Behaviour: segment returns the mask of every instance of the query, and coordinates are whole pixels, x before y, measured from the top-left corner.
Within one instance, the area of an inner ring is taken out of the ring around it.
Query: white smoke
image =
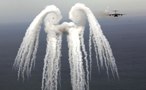
[[[82,54],[81,49],[80,34],[83,28],[84,27],[79,27],[75,25],[75,24],[71,22],[72,23],[68,23],[68,24],[70,27],[67,31],[68,33],[67,38],[69,50],[69,59],[70,69],[71,81],[73,90],[85,90],[85,83],[86,85],[85,76],[85,72],[84,70],[82,56],[83,58]]]
[[[111,71],[113,75],[113,76],[118,77],[118,73],[117,68],[113,54],[108,41],[102,32],[102,31],[98,22],[90,9],[83,4],[79,3],[76,3],[71,9],[69,13],[69,18],[74,22],[65,22],[61,24],[59,24],[59,23],[62,18],[61,12],[60,11],[56,6],[52,5],[48,6],[37,15],[28,28],[22,42],[17,54],[14,64],[14,68],[18,69],[18,80],[21,76],[23,80],[26,77],[30,77],[32,68],[35,66],[35,60],[38,46],[39,38],[39,34],[42,22],[44,21],[45,29],[46,34],[47,32],[47,43],[46,54],[44,60],[44,64],[42,78],[42,90],[58,90],[58,81],[61,77],[59,73],[61,68],[61,56],[62,36],[63,32],[67,32],[67,38],[69,53],[69,58],[70,70],[72,89],[75,90],[89,90],[89,75],[91,78],[92,64],[92,43],[93,41],[95,52],[96,52],[96,56],[98,68],[100,70],[106,68],[107,75]],[[86,49],[84,42],[84,36],[85,22],[87,18],[90,27],[89,32],[90,32],[89,37],[89,55],[87,54]],[[88,55],[89,57],[89,62],[88,59]]]
[[[57,10],[56,6],[52,5],[48,6],[37,15],[28,28],[26,32],[20,47],[18,51],[17,55],[15,59],[14,66],[13,64],[14,68],[18,69],[18,78],[22,77],[24,80],[26,74],[27,77],[30,77],[31,71],[35,64],[35,60],[38,46],[39,38],[39,34],[41,27],[42,22],[44,18],[45,18],[47,14],[53,12],[57,11]],[[60,18],[61,20],[61,17]]]
[[[47,45],[46,54],[44,60],[44,64],[42,80],[42,90],[57,90],[58,82],[58,78],[62,78],[59,75],[60,66],[61,62],[60,64],[61,50],[62,34],[63,33],[59,31],[61,28],[60,24],[59,26],[58,24],[61,18],[62,17],[60,12],[59,9],[56,8],[57,10],[47,15],[44,21],[45,23],[45,30],[47,34]]]
[[[91,45],[91,40],[93,41],[94,47],[96,54],[97,64],[99,69],[104,69],[105,66],[107,74],[108,75],[109,75],[109,71],[111,71],[114,77],[119,77],[118,74],[117,67],[115,61],[115,59],[113,55],[112,50],[110,46],[108,41],[104,35],[99,24],[97,20],[90,9],[83,4],[79,3],[78,3],[74,5],[71,10],[69,14],[70,16],[69,18],[73,21],[77,23],[78,23],[82,22],[82,18],[80,18],[80,12],[82,17],[83,12],[85,14],[89,23],[90,29],[89,44],[89,48],[90,56],[89,54],[90,60],[92,59],[91,56],[91,48],[92,50]],[[91,62],[90,65],[92,65]],[[91,69],[91,66],[90,67]]]

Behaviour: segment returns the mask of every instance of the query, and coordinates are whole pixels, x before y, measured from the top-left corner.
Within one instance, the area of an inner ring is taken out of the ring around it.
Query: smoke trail
[[[108,41],[102,32],[102,31],[98,22],[90,9],[83,4],[79,3],[75,4],[71,9],[69,14],[69,18],[73,21],[78,24],[82,22],[82,17],[83,13],[85,14],[89,23],[90,29],[89,43],[90,45],[88,46],[91,46],[91,39],[92,39],[94,46],[94,47],[96,54],[97,64],[99,68],[104,69],[105,66],[107,74],[108,76],[109,72],[110,71],[111,71],[114,78],[116,75],[118,78],[118,73],[117,68],[113,54]],[[91,55],[91,50],[89,50],[89,51]],[[92,47],[88,48],[91,49],[91,48]],[[90,55],[89,55],[90,57],[92,56]]]
[[[86,50],[84,42],[84,28],[82,28],[80,35],[80,39],[82,51],[83,51],[85,64],[86,72],[88,74],[85,75],[86,79],[86,85],[85,85],[87,89],[88,90],[89,90],[89,74],[90,76],[89,69],[89,64],[88,66],[89,63],[87,57],[88,56]]]
[[[63,32],[67,32],[67,31],[70,27],[67,22],[62,23],[61,25],[55,24],[51,23],[54,22],[52,19],[50,24],[50,19],[49,18],[53,16],[53,20],[54,18],[54,14],[50,13],[52,14],[48,15],[47,16],[45,19],[45,30],[47,34],[47,46],[46,53],[44,61],[43,75],[42,80],[42,90],[57,90],[58,88],[58,83],[59,83],[61,82],[57,80],[60,80],[61,76],[60,75],[61,62],[60,60],[61,56],[61,52],[62,38],[62,34]],[[60,16],[56,15],[56,18],[58,21],[57,16],[59,17]]]
[[[78,26],[73,23],[74,22],[67,23],[69,22],[65,22],[62,24],[62,28],[61,31],[69,33],[67,35],[68,46],[69,50],[69,57],[70,69],[71,81],[73,90],[85,90],[85,88],[89,89],[89,75],[88,66],[87,53],[85,49],[83,34],[84,36],[84,27],[82,26]],[[85,60],[85,64],[86,70],[87,75],[85,75],[85,73],[83,63],[83,59]],[[81,50],[83,51],[84,57],[83,56]]]
[[[47,46],[46,53],[44,61],[43,75],[42,80],[42,90],[57,90],[58,80],[58,73],[60,69],[60,60],[61,52],[60,54],[61,50],[60,51],[61,47],[61,34],[56,35],[56,34],[53,30],[51,33],[51,29],[49,33],[48,31],[47,40]]]
[[[58,88],[58,81],[60,77],[59,75],[60,65],[61,49],[62,36],[62,32],[58,30],[62,29],[61,28],[60,24],[59,26],[58,24],[62,16],[61,17],[61,12],[56,8],[57,10],[56,11],[49,14],[47,16],[44,21],[45,21],[45,30],[47,34],[47,45],[46,54],[44,60],[43,76],[42,79],[42,90],[57,90]]]
[[[67,32],[68,32],[67,38],[69,50],[69,59],[71,74],[70,72],[71,77],[71,81],[73,90],[85,90],[85,73],[83,65],[82,56],[80,41],[80,35],[82,28],[83,27],[75,27],[77,26],[73,23],[68,23],[70,27]]]
[[[18,51],[17,55],[15,59],[14,66],[13,64],[14,68],[18,69],[18,78],[19,80],[20,76],[24,79],[26,74],[27,77],[30,77],[31,71],[35,64],[35,60],[38,46],[39,38],[39,34],[41,26],[42,21],[43,19],[48,13],[56,11],[56,7],[53,5],[49,5],[51,6],[48,6],[37,15],[28,28],[26,32],[20,47]]]
[[[91,81],[92,69],[92,33],[90,29],[89,34],[89,57],[90,65],[89,63],[90,67],[90,79]]]

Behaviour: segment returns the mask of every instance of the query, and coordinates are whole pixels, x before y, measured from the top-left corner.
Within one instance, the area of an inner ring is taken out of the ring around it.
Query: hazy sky
[[[0,0],[0,23],[6,23],[11,22],[9,23],[16,22],[28,22],[32,21],[32,20],[45,6],[53,4],[60,8],[60,9],[64,15],[67,15],[69,10],[70,10],[71,6],[73,6],[75,3],[80,2],[85,3],[93,12],[97,17],[99,13],[103,11],[108,7],[111,9],[117,9],[127,14],[135,13],[133,14],[139,13],[146,16],[146,8],[145,3],[146,5],[146,0]]]

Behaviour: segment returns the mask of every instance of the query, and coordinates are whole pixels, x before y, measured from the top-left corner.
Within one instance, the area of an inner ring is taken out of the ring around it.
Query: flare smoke
[[[47,34],[46,54],[44,60],[44,64],[42,78],[42,90],[56,90],[59,88],[58,85],[60,78],[61,78],[59,73],[61,68],[61,48],[63,43],[62,42],[62,36],[63,32],[67,32],[67,37],[69,56],[70,71],[72,90],[89,90],[89,80],[91,75],[92,67],[91,69],[92,63],[92,59],[91,55],[92,45],[93,44],[96,55],[98,70],[101,70],[105,68],[108,76],[110,71],[114,77],[118,77],[118,72],[114,57],[108,41],[104,35],[98,22],[91,10],[83,4],[79,3],[76,3],[71,9],[69,13],[69,19],[73,20],[71,21],[73,22],[64,22],[61,24],[59,23],[62,18],[62,16],[60,10],[54,5],[52,5],[48,6],[37,15],[28,28],[22,42],[17,54],[14,64],[14,69],[15,67],[18,71],[18,79],[20,78],[25,79],[25,77],[30,77],[31,73],[33,67],[35,67],[35,62],[36,56],[39,40],[39,33],[41,28],[41,24],[44,22],[45,27],[45,31]],[[83,37],[85,29],[85,21],[88,21],[90,29],[89,30],[89,47],[86,47],[84,43],[84,37]],[[86,48],[89,48],[89,53],[87,53]],[[89,61],[88,59],[89,56]]]

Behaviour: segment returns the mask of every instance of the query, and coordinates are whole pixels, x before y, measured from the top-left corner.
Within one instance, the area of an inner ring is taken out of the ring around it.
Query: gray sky
[[[131,14],[144,15],[146,16],[146,8],[145,3],[146,5],[146,0],[0,0],[0,23],[7,23],[24,22],[28,22],[32,21],[32,20],[45,6],[53,4],[57,6],[61,11],[64,16],[68,15],[68,13],[70,9],[75,3],[80,2],[84,3],[87,6],[92,10],[94,14],[98,17],[98,14],[103,11],[108,7],[111,9],[117,9],[127,14]]]

